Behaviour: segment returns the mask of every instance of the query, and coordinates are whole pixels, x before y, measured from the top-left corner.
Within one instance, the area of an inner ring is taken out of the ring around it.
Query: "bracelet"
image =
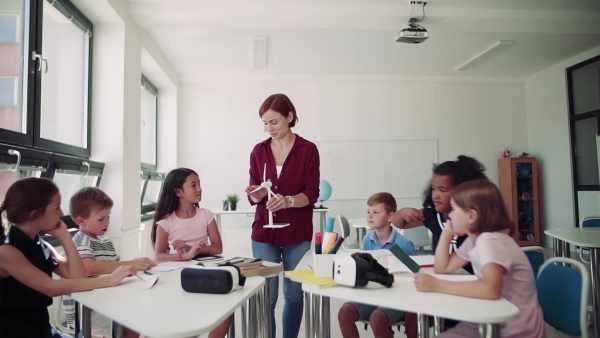
[[[184,259],[179,251],[177,251],[177,256],[179,261],[185,261],[185,259]]]

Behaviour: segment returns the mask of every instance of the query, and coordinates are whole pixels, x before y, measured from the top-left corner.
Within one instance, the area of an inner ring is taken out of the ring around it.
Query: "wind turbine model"
[[[265,162],[263,173],[263,182],[260,184],[261,185],[249,193],[253,193],[263,188],[267,190],[268,201],[273,195],[276,199],[280,199],[272,192],[271,188],[272,184],[271,182],[266,180],[266,164]],[[273,223],[273,212],[269,210],[268,212],[269,218],[269,224],[265,225],[264,224],[264,228],[281,228],[291,225],[288,223]]]

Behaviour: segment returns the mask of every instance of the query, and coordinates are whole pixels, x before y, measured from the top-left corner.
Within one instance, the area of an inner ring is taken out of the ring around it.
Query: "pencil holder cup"
[[[334,254],[313,254],[313,264],[315,277],[333,277],[333,267],[334,259],[336,255]]]

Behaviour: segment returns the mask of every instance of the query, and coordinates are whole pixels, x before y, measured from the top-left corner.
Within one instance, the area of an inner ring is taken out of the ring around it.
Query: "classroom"
[[[433,165],[466,154],[484,163],[489,180],[498,184],[498,160],[506,147],[515,156],[523,152],[537,158],[540,190],[540,219],[542,230],[575,228],[585,216],[600,215],[598,153],[594,147],[579,159],[574,154],[574,141],[594,146],[600,123],[600,4],[596,1],[554,1],[436,0],[426,1],[386,0],[229,0],[219,1],[197,0],[3,0],[0,6],[0,198],[15,178],[38,175],[52,177],[67,196],[83,185],[97,185],[114,199],[109,232],[121,257],[153,256],[150,240],[151,215],[165,174],[178,166],[197,170],[203,188],[202,208],[220,210],[228,193],[240,195],[239,210],[251,209],[244,189],[248,186],[250,153],[255,145],[268,137],[257,111],[266,97],[277,92],[287,94],[296,105],[299,121],[292,131],[316,144],[320,153],[321,177],[332,185],[332,196],[322,204],[328,208],[327,216],[345,215],[349,219],[365,217],[365,202],[373,192],[390,191],[399,205],[418,208]],[[585,120],[573,120],[569,68],[593,62],[582,78],[581,93],[591,93]],[[396,34],[408,25],[410,17],[418,18],[430,37],[417,44],[396,42]],[[220,231],[248,235],[253,218],[239,214],[222,216]],[[455,70],[499,41],[512,42],[460,69]],[[22,176],[12,172],[18,156],[10,150],[18,150]],[[540,244],[552,252],[552,238],[544,235]],[[242,236],[231,239],[230,246],[249,245]],[[589,132],[579,139],[573,134],[577,126]],[[319,215],[314,214],[314,232],[319,230]],[[336,325],[332,325],[333,337],[341,337]],[[68,210],[68,196],[63,198],[62,210]]]

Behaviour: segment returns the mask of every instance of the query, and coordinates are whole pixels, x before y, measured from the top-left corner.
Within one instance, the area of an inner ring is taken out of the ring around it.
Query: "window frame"
[[[23,36],[23,44],[27,38],[28,43],[24,56],[27,61],[22,64],[22,71],[23,81],[28,85],[23,89],[23,102],[26,106],[21,113],[26,115],[26,132],[18,132],[6,129],[0,128],[0,142],[30,148],[88,158],[90,157],[92,145],[91,129],[92,73],[93,36],[93,23],[68,0],[23,0],[23,30],[28,32],[28,36]],[[87,112],[83,115],[86,122],[86,147],[80,147],[42,138],[41,133],[41,109],[42,87],[42,73],[37,70],[38,62],[30,57],[34,52],[43,55],[43,29],[44,1],[48,1],[59,11],[68,18],[72,18],[72,22],[82,30],[87,29],[84,33],[88,35],[87,76],[87,96],[86,100]],[[26,21],[26,12],[29,8],[29,14]],[[25,46],[21,46],[22,50],[25,50]]]
[[[155,97],[154,126],[154,145],[153,143],[155,163],[154,164],[150,163],[146,163],[141,161],[141,165],[142,169],[155,170],[157,169],[158,155],[157,151],[158,147],[158,103],[159,95],[158,90],[143,74],[141,77],[141,86],[147,91]]]
[[[579,200],[578,193],[582,191],[600,191],[600,185],[587,185],[579,184],[577,156],[576,129],[575,131],[576,122],[579,121],[592,118],[596,118],[597,129],[600,133],[600,109],[596,109],[591,111],[575,114],[574,90],[573,85],[573,72],[578,69],[584,67],[593,63],[600,62],[600,55],[599,55],[567,68],[566,69],[567,97],[569,122],[571,162],[572,168],[571,177],[573,188],[574,214],[576,227],[579,227],[580,222],[579,213]]]

